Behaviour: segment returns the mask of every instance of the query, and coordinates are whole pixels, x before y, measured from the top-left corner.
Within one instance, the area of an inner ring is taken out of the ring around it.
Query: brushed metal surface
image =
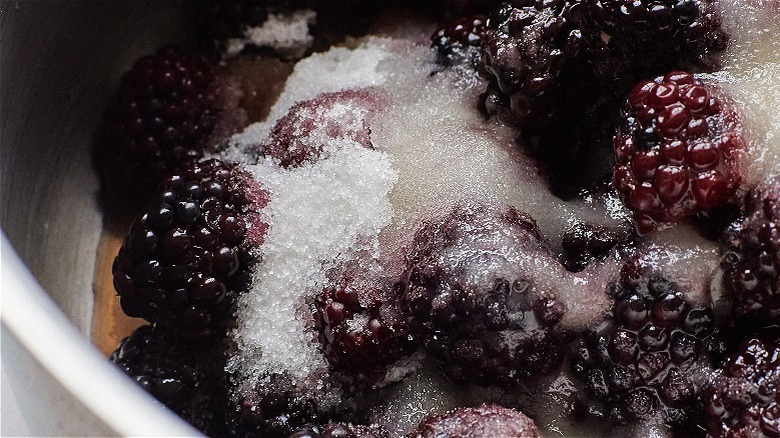
[[[0,0],[0,229],[0,285],[2,289],[2,360],[32,434],[41,435],[155,435],[161,434],[190,435],[197,433],[167,412],[154,405],[151,399],[106,362],[88,342],[93,301],[92,284],[97,242],[101,231],[102,219],[96,196],[99,185],[91,167],[90,152],[94,133],[119,77],[141,55],[152,52],[162,43],[185,43],[187,2],[158,1],[46,0]]]

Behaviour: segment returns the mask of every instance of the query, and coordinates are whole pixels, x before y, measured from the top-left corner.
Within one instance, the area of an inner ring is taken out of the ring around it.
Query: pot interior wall
[[[98,182],[92,169],[90,152],[95,131],[121,74],[131,67],[133,61],[144,54],[151,53],[162,44],[174,42],[186,44],[187,2],[111,1],[0,1],[0,225],[19,255],[43,287],[85,337],[90,331],[93,298],[92,287],[97,243],[101,232],[102,220],[98,199]]]

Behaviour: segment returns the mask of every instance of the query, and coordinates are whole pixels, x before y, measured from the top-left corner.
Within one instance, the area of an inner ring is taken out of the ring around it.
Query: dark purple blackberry
[[[222,137],[229,135],[243,124],[243,112],[238,107],[239,92],[237,84],[220,68],[205,57],[191,55],[176,46],[164,46],[153,55],[140,58],[122,78],[116,93],[116,100],[106,113],[99,137],[96,153],[97,166],[108,195],[121,197],[121,202],[137,199],[145,203],[163,178],[176,169],[203,156],[204,151]]]
[[[319,335],[319,339],[326,356],[336,370],[344,371],[360,379],[371,381],[382,380],[387,367],[401,357],[412,353],[416,347],[409,334],[405,319],[398,307],[397,299],[398,295],[397,286],[363,272],[347,272],[336,286],[326,288],[317,299],[315,305],[315,322]]]
[[[482,38],[485,31],[486,16],[482,15],[471,15],[469,16],[452,18],[432,35],[432,47],[436,49],[437,55],[437,62],[444,67],[449,67],[463,65],[476,69],[481,61],[481,48]]]
[[[614,299],[611,315],[598,325],[583,332],[583,344],[572,362],[573,371],[583,382],[586,395],[603,409],[603,414],[614,424],[637,422],[656,417],[672,426],[684,426],[697,412],[697,387],[689,370],[701,363],[709,363],[709,355],[718,345],[714,338],[714,314],[710,306],[695,306],[686,301],[678,286],[640,263],[638,258],[634,258],[625,265],[621,274],[621,280],[613,285],[609,293]]]
[[[763,324],[780,324],[780,246],[780,178],[773,178],[763,182],[749,192],[745,199],[745,218],[730,226],[725,236],[727,251],[722,263],[724,272],[723,283],[732,300],[735,314],[739,319],[747,319]]]
[[[316,162],[324,153],[323,138],[331,139],[335,145],[347,141],[354,142],[372,150],[371,133],[367,120],[371,113],[384,107],[385,103],[375,94],[370,91],[358,89],[324,93],[312,99],[295,103],[284,116],[279,119],[273,127],[266,142],[254,148],[254,154],[271,157],[278,160],[280,166],[287,168],[294,168],[306,163]]]
[[[221,346],[216,343],[200,343],[196,345],[184,343],[176,339],[171,332],[150,326],[144,326],[137,329],[128,337],[122,340],[117,348],[110,356],[110,360],[138,384],[162,403],[196,428],[206,434],[215,433],[220,426],[222,413],[227,402],[225,389],[220,385],[224,360]]]
[[[564,199],[574,198],[584,189],[589,189],[609,173],[612,162],[611,147],[614,130],[620,120],[620,108],[622,97],[612,83],[606,83],[595,76],[585,54],[580,49],[581,44],[578,23],[580,0],[564,0],[542,1],[523,0],[515,3],[515,7],[505,4],[496,9],[488,20],[488,29],[483,39],[483,69],[491,82],[482,97],[482,109],[488,115],[497,115],[504,120],[517,124],[521,129],[521,144],[535,158],[550,181],[553,193]]]
[[[633,236],[632,226],[628,224],[621,226],[608,226],[579,222],[566,231],[563,236],[562,245],[564,252],[563,263],[570,271],[579,272],[589,264],[604,257],[618,244],[626,241]]]
[[[459,408],[443,415],[430,416],[420,424],[409,438],[471,437],[512,437],[537,438],[541,436],[532,420],[521,412],[497,405],[483,405],[475,407]]]
[[[298,429],[289,436],[289,438],[389,438],[388,434],[380,425],[372,425],[368,426],[362,425],[356,425],[345,423],[328,423],[322,426],[316,425],[306,425]]]
[[[454,381],[481,384],[515,384],[522,379],[553,371],[562,361],[562,345],[568,337],[557,325],[567,310],[551,288],[538,285],[540,278],[537,268],[541,263],[551,267],[560,266],[551,254],[534,221],[513,208],[473,207],[460,206],[438,220],[426,222],[415,236],[407,259],[406,286],[403,295],[403,310],[407,313],[411,328],[429,354],[438,360],[445,373]]]
[[[734,354],[725,363],[723,367],[715,371],[712,378],[702,392],[701,398],[706,416],[706,426],[709,436],[717,438],[780,437],[780,336],[776,329],[745,340]]]
[[[318,412],[317,406],[311,395],[302,393],[287,374],[282,373],[261,377],[261,383],[249,388],[244,384],[239,383],[230,401],[230,410],[226,422],[228,436],[248,438],[263,438],[273,437],[286,438],[298,429],[308,424],[315,424],[324,420],[322,413]]]
[[[629,86],[642,79],[662,74],[675,69],[685,69],[691,71],[711,71],[717,68],[717,54],[726,48],[728,37],[721,27],[721,18],[713,0],[582,0],[582,36],[594,69],[598,75],[606,80],[618,80]]]
[[[512,117],[522,126],[548,122],[560,97],[558,90],[560,83],[559,76],[581,63],[579,57],[581,38],[576,19],[580,0],[520,0],[511,5],[506,2],[493,11],[487,22],[487,30],[484,35],[482,65],[490,80],[496,83],[498,90],[506,96],[511,109]]]
[[[231,164],[210,160],[192,165],[168,178],[150,202],[148,211],[132,226],[113,264],[114,285],[125,313],[191,336],[223,333],[230,324],[237,296],[248,288],[250,264],[253,258],[252,249],[262,244],[266,225],[259,220],[259,211],[267,202],[267,195],[248,174]]]

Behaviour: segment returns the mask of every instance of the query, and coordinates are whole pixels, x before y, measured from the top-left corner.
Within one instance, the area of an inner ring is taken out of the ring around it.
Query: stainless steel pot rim
[[[0,318],[2,329],[15,338],[64,389],[69,392],[102,422],[122,436],[203,436],[170,412],[157,405],[152,397],[136,386],[125,376],[106,361],[73,326],[62,312],[44,291],[15,252],[4,232],[0,232]]]

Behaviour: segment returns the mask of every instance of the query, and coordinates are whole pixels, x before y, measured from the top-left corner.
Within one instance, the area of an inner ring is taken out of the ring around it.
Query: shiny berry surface
[[[320,341],[326,356],[335,369],[343,371],[360,379],[375,381],[381,379],[386,368],[402,356],[410,354],[416,349],[416,345],[412,342],[406,321],[398,306],[396,286],[360,272],[348,272],[337,285],[325,289],[318,298],[315,304],[316,310],[315,319]]]
[[[628,96],[624,110],[624,120],[613,140],[616,163],[613,172],[613,181],[627,207],[632,210],[635,224],[640,234],[647,234],[660,226],[674,223],[696,214],[717,208],[734,201],[735,194],[741,180],[740,159],[746,147],[740,118],[728,100],[715,88],[683,72],[672,72],[653,81],[644,81],[636,85]]]
[[[716,371],[702,393],[702,401],[706,417],[706,427],[709,435],[716,438],[745,437],[780,437],[780,365],[780,338],[776,330],[771,330],[757,336],[748,338],[743,342],[734,355],[727,360],[722,368]]]
[[[585,393],[614,425],[645,421],[656,416],[671,426],[683,426],[694,418],[697,411],[696,386],[689,370],[709,360],[707,354],[714,344],[715,318],[713,310],[708,306],[698,306],[688,303],[677,285],[656,273],[635,258],[629,261],[623,268],[620,281],[612,286],[609,293],[614,299],[611,314],[600,324],[585,331],[579,352],[572,358],[572,370],[583,383]]]
[[[770,178],[751,190],[745,197],[745,217],[731,225],[723,236],[728,249],[722,261],[724,286],[731,296],[735,315],[740,318],[748,318],[761,324],[780,324],[780,178]]]
[[[114,284],[123,310],[128,316],[139,317],[182,333],[201,335],[224,332],[232,320],[236,298],[249,287],[249,270],[253,259],[252,250],[262,244],[266,225],[259,220],[258,212],[267,202],[267,195],[250,177],[231,164],[210,160],[191,165],[182,171],[169,177],[150,202],[147,213],[135,223],[126,237],[113,265]]]
[[[170,409],[203,433],[217,433],[221,425],[221,416],[226,404],[226,391],[221,385],[223,371],[219,364],[224,363],[222,346],[212,342],[193,344],[183,342],[167,330],[151,326],[141,326],[121,342],[109,359],[146,391]]]
[[[437,52],[437,62],[444,67],[458,66],[462,65],[476,69],[481,61],[481,43],[486,30],[485,23],[487,18],[483,15],[472,15],[470,16],[451,18],[431,36],[432,46]]]
[[[567,310],[551,290],[541,290],[531,268],[533,258],[541,263],[558,264],[547,248],[534,221],[512,208],[464,207],[456,208],[444,217],[428,223],[416,234],[407,263],[407,277],[402,304],[413,332],[429,354],[438,360],[443,371],[454,381],[481,384],[515,384],[524,379],[553,371],[562,361],[562,345],[568,336],[556,327]]]
[[[604,79],[631,82],[644,78],[659,75],[673,69],[685,68],[697,71],[712,71],[718,68],[718,54],[727,47],[728,36],[721,26],[722,19],[713,0],[582,0],[581,5],[581,27],[584,44],[591,57],[590,61],[597,74]]]

